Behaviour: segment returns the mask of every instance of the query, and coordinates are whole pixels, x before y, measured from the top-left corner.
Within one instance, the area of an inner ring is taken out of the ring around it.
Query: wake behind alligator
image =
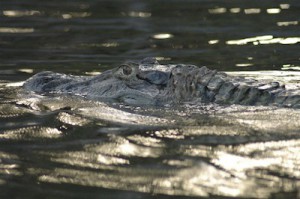
[[[155,58],[147,58],[137,63],[131,62],[127,62],[114,69],[106,71],[97,76],[77,76],[61,74],[47,71],[38,73],[26,81],[23,86],[26,90],[45,95],[50,94],[60,94],[77,95],[89,99],[108,102],[113,101],[121,102],[132,105],[142,105],[159,106],[167,104],[176,104],[184,102],[196,101],[202,103],[232,104],[249,105],[269,105],[283,107],[300,108],[300,89],[286,89],[284,85],[281,85],[277,82],[266,83],[258,80],[230,76],[223,72],[208,69],[206,66],[200,67],[192,65],[179,64],[161,65]]]

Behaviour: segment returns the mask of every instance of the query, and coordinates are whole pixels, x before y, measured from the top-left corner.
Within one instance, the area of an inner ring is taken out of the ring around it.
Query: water
[[[48,97],[21,95],[22,90],[16,84],[40,71],[47,70],[80,75],[91,75],[112,68],[126,60],[137,60],[147,57],[156,57],[163,63],[188,63],[225,71],[234,71],[230,74],[278,80],[292,86],[299,83],[299,46],[300,40],[299,1],[203,1],[188,0],[182,1],[92,1],[44,1],[30,0],[22,2],[15,0],[1,0],[0,5],[0,179],[1,198],[190,198],[194,197],[217,198],[299,198],[300,160],[298,153],[300,149],[300,110],[238,106],[223,107],[210,105],[183,104],[175,109],[166,107],[162,109],[133,107],[117,104],[110,105],[73,98]]]

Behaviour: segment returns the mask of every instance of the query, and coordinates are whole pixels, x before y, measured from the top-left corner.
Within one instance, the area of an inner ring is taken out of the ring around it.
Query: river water
[[[203,105],[188,103],[179,106],[158,108],[132,107],[121,104],[108,104],[69,97],[29,95],[22,94],[21,82],[40,71],[48,70],[77,75],[93,75],[116,66],[126,60],[139,60],[146,57],[155,57],[162,63],[186,63],[229,72],[230,74],[263,79],[278,80],[292,87],[300,82],[300,66],[299,45],[300,41],[299,16],[300,4],[298,0],[273,1],[245,0],[224,1],[220,0],[156,0],[150,1],[110,0],[43,1],[35,0],[1,0],[0,9],[0,198],[180,198],[300,198],[300,111],[286,108]]]

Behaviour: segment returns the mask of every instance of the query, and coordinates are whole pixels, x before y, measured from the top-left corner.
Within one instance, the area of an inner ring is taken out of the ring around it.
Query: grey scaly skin
[[[115,101],[122,102],[133,105],[154,105],[174,104],[196,100],[205,103],[212,102],[222,104],[261,105],[271,105],[287,107],[300,108],[300,90],[288,90],[277,82],[263,83],[256,80],[251,80],[240,77],[232,77],[222,72],[218,72],[207,68],[181,64],[177,65],[160,65],[154,58],[146,58],[137,64],[129,62],[124,64],[114,69],[106,71],[97,76],[76,76],[61,74],[50,72],[41,72],[28,79],[23,86],[26,90],[42,94],[50,94],[48,93],[77,95],[90,99],[104,101]]]

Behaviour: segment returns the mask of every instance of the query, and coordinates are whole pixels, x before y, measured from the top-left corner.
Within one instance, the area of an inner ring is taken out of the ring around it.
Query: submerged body
[[[225,73],[207,69],[206,67],[199,67],[192,65],[186,65],[182,64],[174,65],[162,65],[152,58],[147,58],[138,63],[126,63],[114,69],[106,71],[98,76],[76,76],[61,74],[50,72],[42,72],[35,75],[25,82],[24,87],[27,90],[43,94],[52,93],[78,95],[90,99],[104,101],[118,101],[133,105],[160,105],[192,101],[196,100],[202,103],[207,103],[212,102],[222,104],[261,105],[271,105],[287,107],[300,108],[300,92],[298,89],[292,90],[288,90],[277,82],[264,83],[256,80],[230,76]]]

